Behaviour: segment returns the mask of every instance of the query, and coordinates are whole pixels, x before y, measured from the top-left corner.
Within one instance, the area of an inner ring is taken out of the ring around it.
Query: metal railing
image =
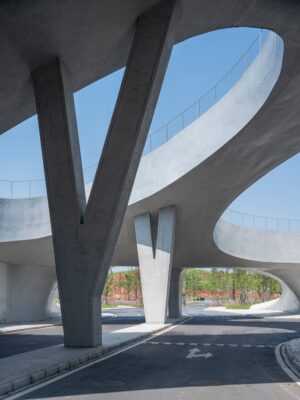
[[[170,120],[160,128],[149,134],[145,146],[143,155],[147,154],[161,145],[166,142],[202,115],[218,102],[240,79],[244,74],[260,52],[270,32],[266,30],[260,30],[259,34],[229,71],[209,90],[179,114]],[[0,198],[28,198],[46,196],[46,186],[44,178],[34,180],[0,180]],[[83,169],[85,183],[89,183],[94,179],[97,163],[95,163]]]
[[[220,99],[226,95],[229,91],[241,78],[259,54],[268,36],[269,32],[268,30],[261,30],[254,40],[228,72],[204,94],[195,101],[180,113],[174,117],[161,127],[149,134],[145,145],[144,154],[148,153],[155,149],[167,141],[186,127],[202,115],[217,103]],[[277,41],[277,45],[279,45],[279,41]]]
[[[295,219],[272,217],[252,214],[236,211],[229,208],[222,214],[221,219],[231,223],[237,225],[247,228],[252,228],[264,231],[283,232],[300,232],[300,219]]]

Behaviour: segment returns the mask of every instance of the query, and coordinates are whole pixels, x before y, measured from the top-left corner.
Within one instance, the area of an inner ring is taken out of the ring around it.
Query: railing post
[[[261,51],[262,45],[262,30],[260,30],[259,35],[259,53]]]

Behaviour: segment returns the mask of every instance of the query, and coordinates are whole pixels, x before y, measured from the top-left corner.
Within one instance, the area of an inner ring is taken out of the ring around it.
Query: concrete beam
[[[33,78],[40,130],[54,246],[59,291],[61,302],[66,346],[95,346],[101,343],[101,295],[129,198],[169,59],[180,18],[180,8],[177,0],[165,0],[139,17],[122,84],[87,206],[85,202],[83,179],[72,89],[71,78],[61,61],[57,59],[33,72]]]
[[[165,323],[167,316],[170,281],[173,253],[175,230],[175,220],[176,218],[175,207],[171,206],[159,210],[157,224],[149,214],[143,214],[135,217],[135,229],[140,271],[144,306],[146,322],[151,323]]]
[[[183,279],[182,269],[172,268],[171,272],[170,287],[169,295],[168,310],[168,314],[169,318],[177,318],[181,317],[182,313],[182,277]]]

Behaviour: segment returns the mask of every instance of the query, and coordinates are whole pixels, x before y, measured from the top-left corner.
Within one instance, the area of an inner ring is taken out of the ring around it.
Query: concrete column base
[[[0,321],[3,323],[35,322],[44,320],[49,317],[50,305],[49,301],[50,295],[56,280],[56,276],[54,267],[44,267],[16,265],[0,263]]]

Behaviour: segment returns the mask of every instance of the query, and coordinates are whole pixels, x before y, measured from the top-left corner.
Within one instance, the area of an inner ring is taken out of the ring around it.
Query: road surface
[[[0,334],[0,358],[8,357],[9,356],[59,344],[63,343],[63,330],[61,325],[57,325],[48,327],[21,331],[13,333]],[[144,322],[143,309],[123,308],[118,308],[113,310],[103,310],[104,313],[108,313],[114,315],[111,317],[107,317],[103,318],[103,322],[102,329],[103,333],[110,332],[121,329]]]
[[[300,388],[282,371],[275,358],[274,349],[277,344],[300,335],[300,325],[297,319],[258,318],[253,316],[211,315],[199,309],[199,315],[194,316],[193,319],[145,342],[100,362],[23,396],[22,399],[56,399],[63,400],[69,398],[80,400],[140,400],[209,399],[277,400],[300,399]],[[198,314],[194,307],[194,314]]]

